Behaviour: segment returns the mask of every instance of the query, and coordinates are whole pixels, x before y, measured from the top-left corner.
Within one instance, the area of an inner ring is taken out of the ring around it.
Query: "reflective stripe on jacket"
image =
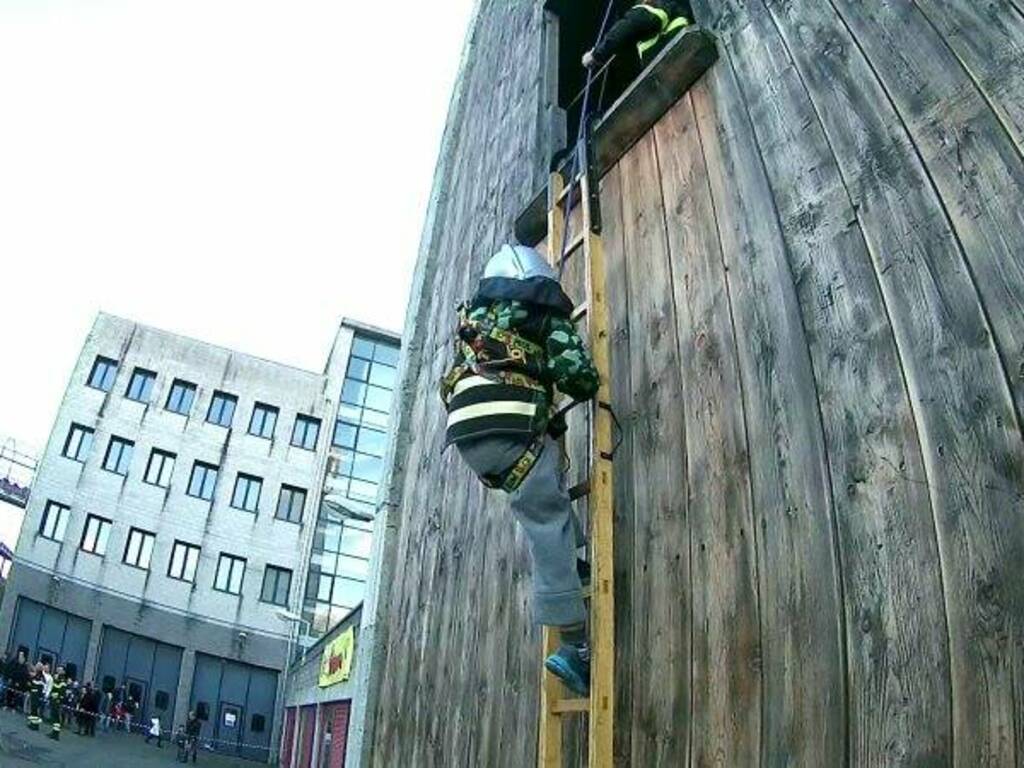
[[[641,9],[654,15],[659,21],[661,28],[658,34],[637,43],[637,49],[640,59],[644,59],[646,53],[660,42],[673,34],[677,31],[690,25],[690,20],[682,15],[671,17],[667,11],[652,5],[640,3],[634,6],[634,9]]]

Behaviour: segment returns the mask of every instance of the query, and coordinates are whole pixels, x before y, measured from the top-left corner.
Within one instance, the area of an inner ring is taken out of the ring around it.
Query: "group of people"
[[[37,731],[43,722],[50,723],[50,738],[58,739],[63,728],[74,722],[78,735],[95,736],[97,720],[105,731],[116,729],[130,730],[132,718],[138,710],[138,705],[128,693],[124,685],[114,690],[103,692],[89,681],[82,684],[67,673],[64,667],[59,665],[51,672],[50,664],[45,662],[29,663],[22,650],[15,654],[11,654],[3,661],[2,673],[4,708],[26,711],[29,728]]]
[[[0,698],[4,709],[25,712],[29,729],[39,730],[44,722],[50,725],[49,737],[58,741],[63,728],[74,722],[77,735],[95,737],[97,720],[103,731],[117,730],[132,731],[132,722],[139,713],[139,705],[130,694],[125,684],[104,692],[88,681],[81,685],[59,664],[51,674],[50,664],[45,662],[30,663],[23,650],[7,655],[0,666]],[[190,712],[186,723],[178,728],[175,738],[179,748],[178,759],[184,763],[189,757],[196,763],[197,746],[201,730],[201,722],[194,712]],[[163,736],[159,718],[154,717],[146,729],[146,744],[155,738],[158,746],[162,748]]]

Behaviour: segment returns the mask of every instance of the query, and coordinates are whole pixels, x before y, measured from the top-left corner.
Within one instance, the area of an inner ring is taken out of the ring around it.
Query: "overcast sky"
[[[0,0],[0,313],[3,347],[0,381],[0,433],[43,446],[78,351],[98,309],[303,368],[321,370],[339,318],[344,315],[400,331],[436,155],[472,0],[389,4],[341,0]],[[10,508],[0,504],[0,541],[3,535]]]

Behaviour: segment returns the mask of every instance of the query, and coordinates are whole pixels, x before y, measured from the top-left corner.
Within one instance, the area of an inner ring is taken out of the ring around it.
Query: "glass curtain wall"
[[[399,353],[398,344],[358,335],[354,338],[340,397],[339,416],[331,431],[332,442],[322,503],[319,512],[303,606],[303,617],[309,624],[309,635],[320,636],[363,600],[368,571],[372,536],[372,521],[379,495]]]

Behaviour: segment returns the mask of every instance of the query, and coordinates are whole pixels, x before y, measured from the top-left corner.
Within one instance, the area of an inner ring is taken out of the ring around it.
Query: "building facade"
[[[77,677],[108,689],[123,685],[139,705],[138,719],[159,716],[165,725],[182,722],[191,708],[204,720],[203,739],[221,751],[263,761],[273,754],[275,708],[280,699],[281,671],[295,637],[326,630],[326,624],[300,619],[308,578],[319,586],[323,557],[310,569],[310,548],[359,553],[366,547],[349,533],[343,546],[321,535],[321,498],[329,462],[349,462],[347,494],[368,492],[373,473],[355,462],[355,450],[334,445],[350,351],[368,348],[371,370],[377,343],[397,349],[397,336],[344,320],[323,373],[300,370],[100,314],[80,354],[38,470],[0,615],[10,649],[24,648],[32,659],[62,664]],[[356,605],[360,580],[352,578],[329,605]],[[331,580],[361,571],[346,559],[343,575],[333,560]]]
[[[358,605],[294,661],[288,672],[283,699],[284,707],[278,764],[283,768],[344,768],[348,759],[349,727],[353,709],[353,700],[358,694],[356,676],[360,664],[369,664],[369,658],[359,656],[362,611]]]

